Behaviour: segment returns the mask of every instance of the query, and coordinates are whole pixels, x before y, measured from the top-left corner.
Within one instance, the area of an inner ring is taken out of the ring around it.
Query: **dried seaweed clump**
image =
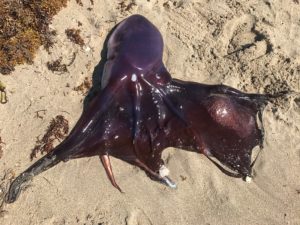
[[[79,45],[82,46],[85,44],[83,39],[80,35],[81,30],[80,29],[76,29],[72,28],[73,29],[66,29],[65,32],[69,40],[70,40],[74,43]]]
[[[68,72],[67,65],[62,63],[62,57],[61,57],[56,60],[49,62],[47,62],[47,67],[50,71],[55,72],[63,73]]]
[[[31,64],[38,48],[43,45],[48,51],[53,43],[52,39],[56,32],[50,30],[49,25],[54,15],[58,13],[61,9],[61,8],[66,6],[68,0],[54,0],[50,1],[46,0],[0,0],[0,73],[4,74],[8,74],[12,71],[16,65],[26,63]]]
[[[136,1],[134,0],[122,0],[124,1],[120,1],[118,4],[117,10],[118,8],[121,12],[122,13],[130,11],[135,7],[137,6]]]
[[[76,3],[81,6],[83,6],[83,4],[81,0],[76,0]]]
[[[62,115],[58,115],[53,119],[51,120],[50,125],[49,125],[45,134],[41,140],[39,139],[37,140],[36,145],[32,151],[31,155],[30,156],[31,160],[36,157],[37,153],[48,153],[52,151],[54,147],[54,141],[56,140],[61,141],[65,138],[69,131],[69,127],[68,122]]]
[[[7,96],[6,93],[6,87],[0,80],[0,104],[4,104],[8,102]],[[0,145],[1,143],[1,138],[0,140]]]
[[[84,81],[78,86],[73,89],[75,91],[79,92],[83,95],[86,96],[91,88],[92,86],[92,82],[90,78],[89,77],[85,77]]]

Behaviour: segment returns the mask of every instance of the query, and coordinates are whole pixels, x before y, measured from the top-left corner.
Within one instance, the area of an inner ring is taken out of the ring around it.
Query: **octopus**
[[[6,197],[6,202],[11,203],[15,201],[21,192],[23,184],[28,182],[33,177],[61,162],[77,158],[98,156],[112,185],[122,192],[114,177],[110,157],[118,158],[145,171],[150,178],[175,189],[177,184],[170,178],[168,170],[162,158],[162,151],[169,147],[196,152],[204,155],[227,175],[250,180],[252,176],[252,150],[257,146],[262,147],[264,134],[262,123],[262,113],[269,100],[270,96],[262,94],[255,94],[245,93],[225,85],[210,85],[176,79],[172,78],[162,61],[163,51],[163,38],[158,29],[142,15],[132,15],[119,23],[108,38],[107,47],[107,58],[103,71],[101,83],[101,89],[84,110],[79,120],[65,140],[19,175],[11,184]]]

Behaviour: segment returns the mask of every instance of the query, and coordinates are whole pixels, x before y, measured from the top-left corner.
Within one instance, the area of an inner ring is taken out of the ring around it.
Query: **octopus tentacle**
[[[158,86],[151,83],[144,78],[142,78],[143,81],[151,87],[152,87],[161,95],[164,102],[171,112],[175,115],[180,119],[182,120],[185,125],[187,125],[187,121],[186,120],[182,114],[174,105],[170,100],[167,94],[162,88]]]
[[[7,203],[11,203],[15,201],[18,197],[20,193],[22,190],[22,186],[26,183],[31,180],[31,178],[39,174],[56,165],[60,162],[61,162],[61,158],[56,154],[52,152],[50,152],[42,158],[36,162],[25,171],[18,176],[11,184],[5,200]]]
[[[112,168],[109,156],[106,152],[106,154],[102,155],[99,156],[104,167],[107,175],[112,185],[116,188],[122,193],[123,193],[123,192],[116,182],[112,171]]]
[[[135,159],[134,162],[136,165],[143,169],[155,178],[159,180],[163,179],[162,178],[160,175],[152,170],[145,164],[138,159]]]
[[[244,177],[243,174],[238,173],[240,172],[234,172],[236,171],[232,172],[230,171],[225,168],[221,164],[217,162],[209,156],[206,156],[213,164],[217,166],[218,170],[219,169],[225,174],[231,177],[240,178]],[[247,177],[246,175],[245,179]]]
[[[141,88],[139,83],[136,83],[135,86],[135,91],[133,100],[134,104],[133,107],[134,107],[133,111],[134,113],[133,132],[133,139],[132,137],[134,151],[137,157],[141,157],[140,156],[139,146],[137,142],[139,139],[141,135],[141,129],[140,125],[142,121],[141,114],[141,94],[140,90]]]
[[[162,177],[161,175],[157,173],[152,170],[145,164],[138,159],[135,159],[134,162],[136,165],[143,169],[159,181],[169,187],[174,189],[175,188],[177,187],[175,183],[167,176]]]

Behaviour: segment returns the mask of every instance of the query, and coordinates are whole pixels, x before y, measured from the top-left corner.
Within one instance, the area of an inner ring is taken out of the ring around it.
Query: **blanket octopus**
[[[263,129],[261,125],[262,112],[269,99],[269,95],[245,93],[225,85],[209,85],[172,78],[162,61],[163,47],[163,39],[158,29],[142,15],[133,15],[120,22],[107,41],[107,60],[104,67],[101,84],[101,89],[91,101],[68,137],[51,152],[45,155],[17,177],[12,183],[6,197],[6,202],[11,203],[15,201],[22,189],[22,184],[28,181],[33,177],[63,161],[83,157],[99,156],[112,185],[121,191],[114,177],[110,160],[110,156],[118,158],[140,168],[146,172],[149,177],[174,189],[176,185],[169,176],[168,171],[161,157],[163,150],[170,147],[201,153],[207,157],[225,173],[231,176],[250,179],[252,175],[252,165],[251,158],[253,147],[263,144]]]

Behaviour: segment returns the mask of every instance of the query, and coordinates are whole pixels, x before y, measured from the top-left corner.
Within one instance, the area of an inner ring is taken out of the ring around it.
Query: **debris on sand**
[[[31,160],[36,157],[37,153],[48,153],[52,151],[54,147],[54,141],[56,140],[61,141],[65,138],[69,131],[69,125],[67,120],[62,115],[58,115],[53,119],[52,119],[42,139],[38,139],[34,148],[30,156]]]
[[[68,0],[54,0],[50,1],[46,0],[1,0],[0,5],[0,73],[4,74],[8,74],[13,71],[16,65],[27,63],[32,64],[36,52],[42,44],[47,51],[53,44],[53,36],[57,33],[49,28],[52,18],[64,7],[66,7]]]

